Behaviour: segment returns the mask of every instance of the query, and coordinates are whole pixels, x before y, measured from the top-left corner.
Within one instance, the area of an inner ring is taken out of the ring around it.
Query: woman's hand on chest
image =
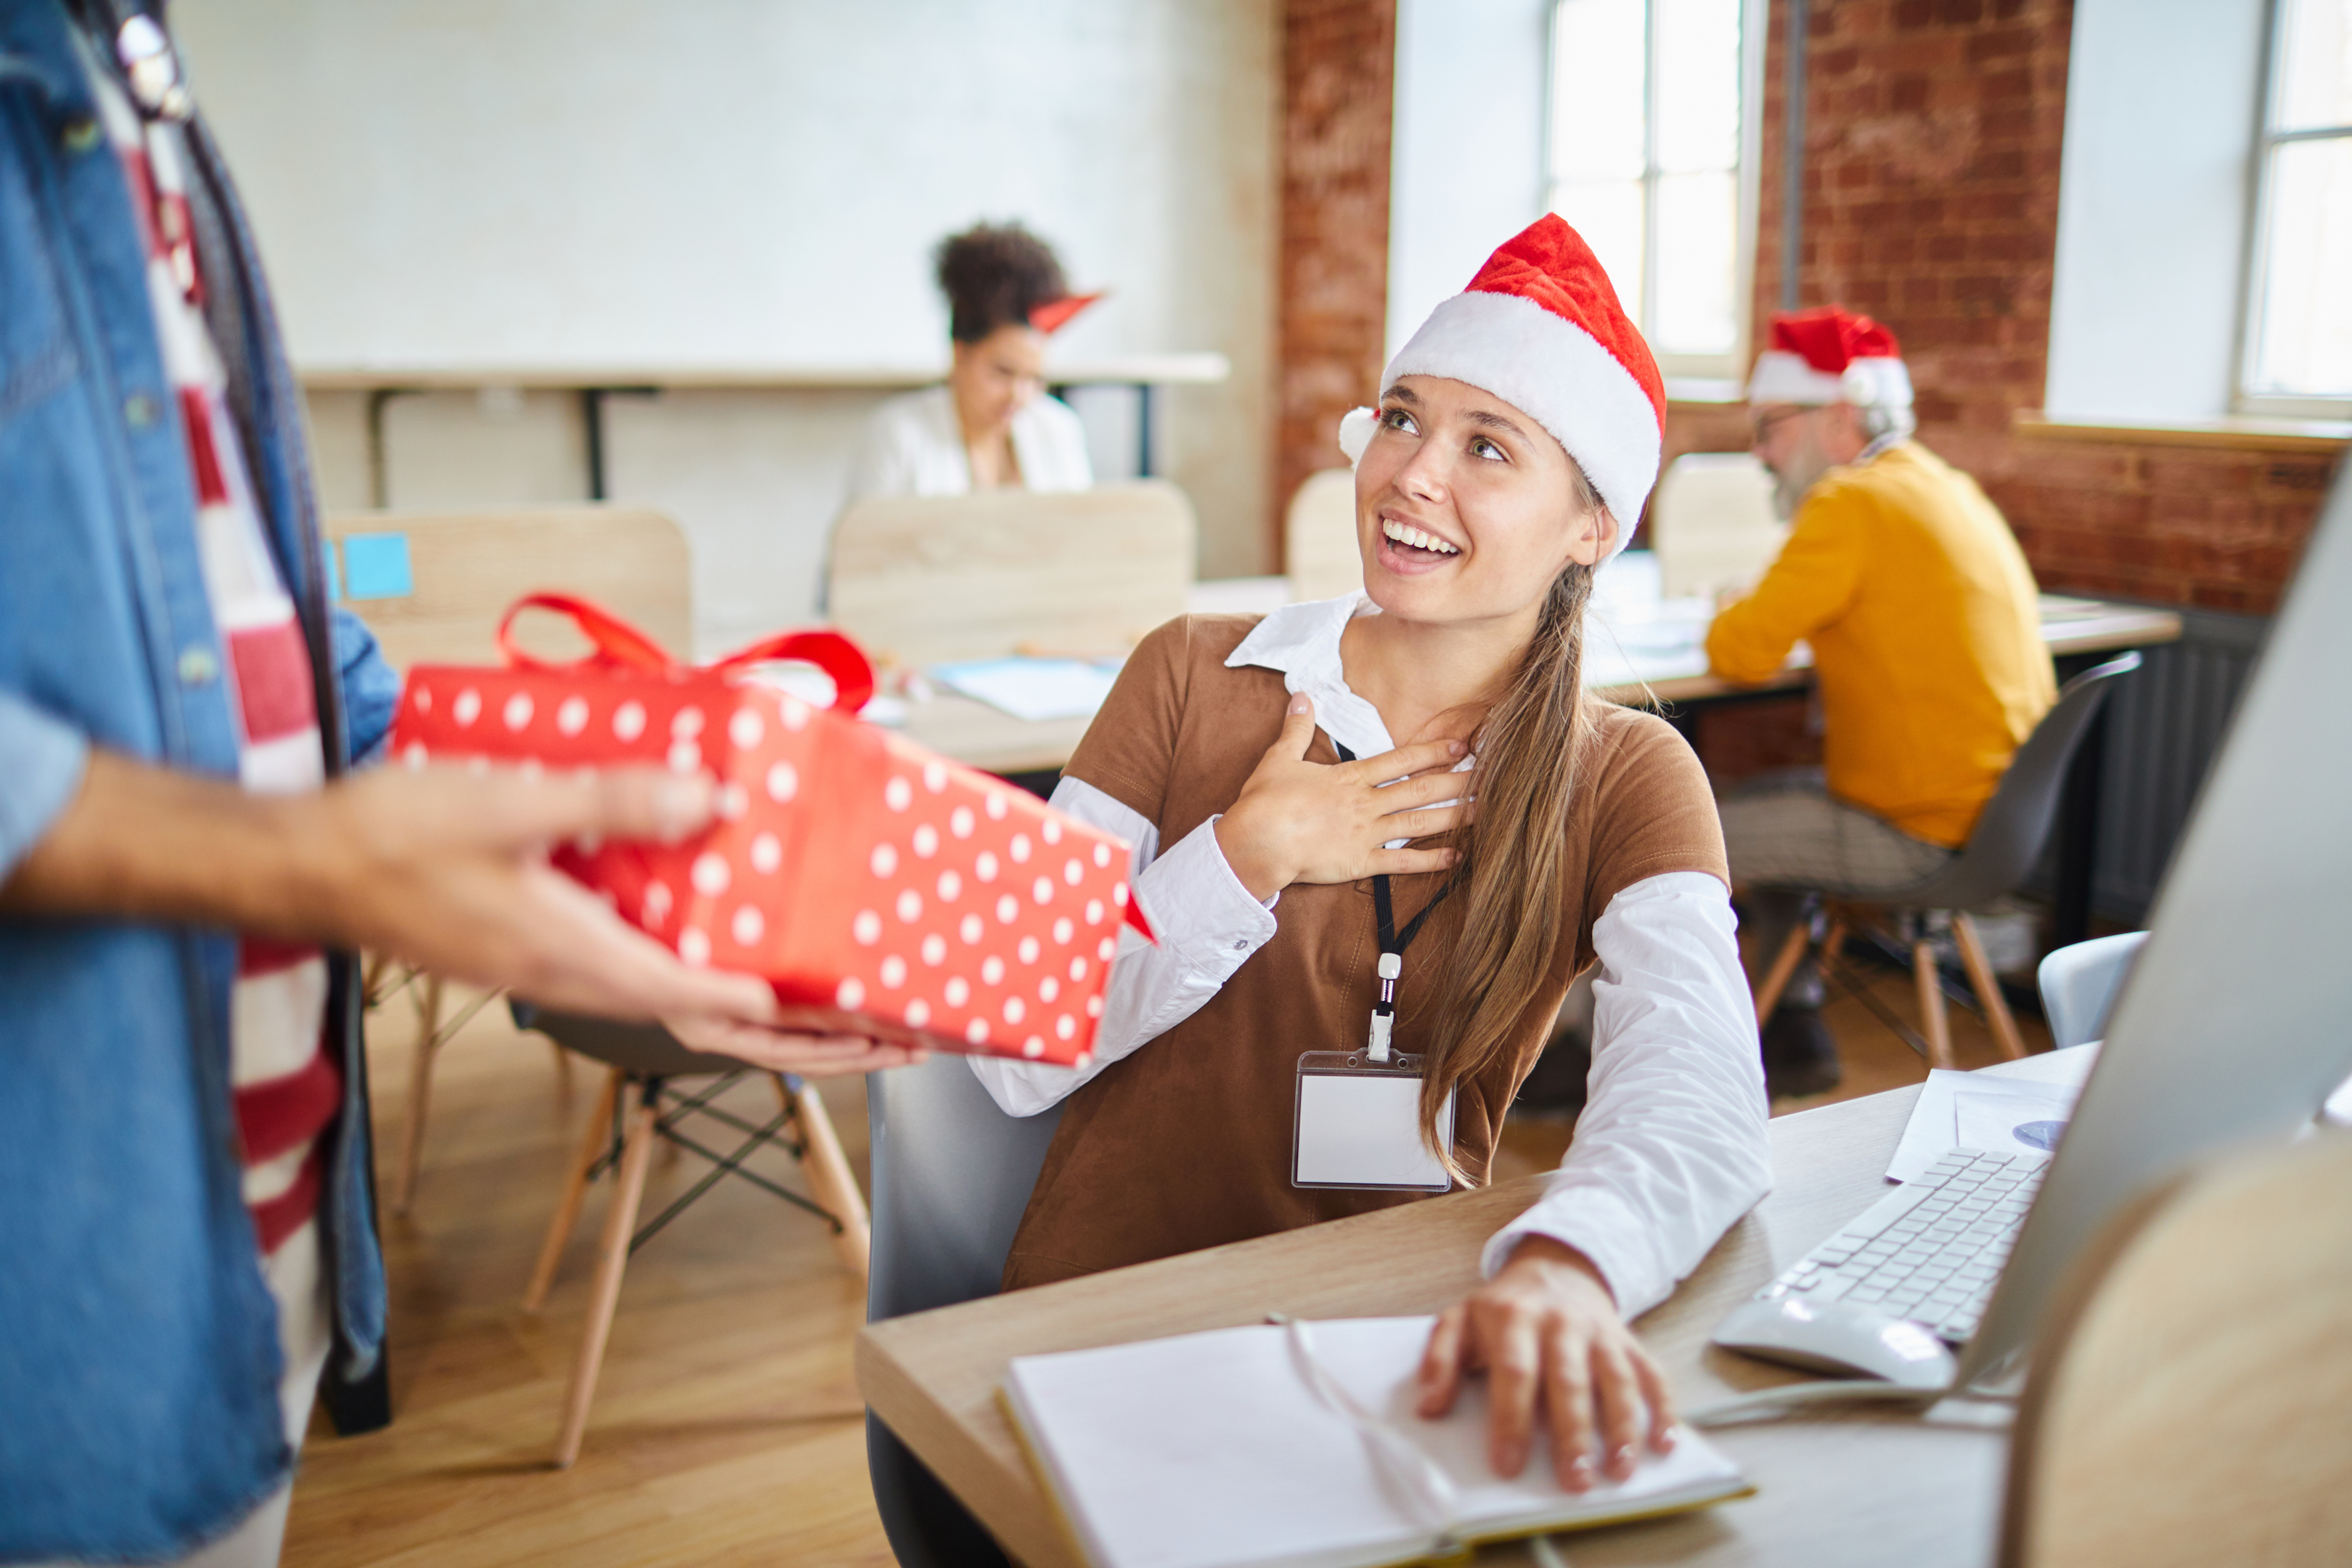
[[[1311,700],[1302,694],[1292,696],[1283,728],[1214,829],[1219,847],[1231,868],[1252,895],[1262,900],[1296,883],[1340,884],[1380,874],[1404,875],[1447,870],[1459,857],[1451,847],[1383,847],[1390,840],[1422,840],[1455,827],[1467,818],[1466,776],[1451,772],[1466,749],[1460,740],[1437,740],[1332,766],[1306,761],[1316,730]]]

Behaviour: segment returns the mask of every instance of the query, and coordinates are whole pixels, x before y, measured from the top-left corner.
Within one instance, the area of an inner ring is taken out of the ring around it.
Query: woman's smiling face
[[[1586,488],[1559,443],[1532,418],[1504,400],[1459,380],[1414,375],[1401,378],[1381,398],[1377,428],[1355,470],[1359,540],[1368,595],[1384,612],[1412,620],[1447,624],[1536,616],[1556,574],[1570,563],[1595,563],[1615,527],[1605,510],[1582,504]]]

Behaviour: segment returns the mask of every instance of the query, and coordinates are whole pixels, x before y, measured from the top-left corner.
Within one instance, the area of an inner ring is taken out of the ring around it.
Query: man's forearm
[[[323,809],[319,797],[252,795],[233,783],[184,773],[93,750],[79,792],[0,887],[0,914],[111,917],[221,925],[286,935],[310,934],[317,930],[316,827],[296,819]]]

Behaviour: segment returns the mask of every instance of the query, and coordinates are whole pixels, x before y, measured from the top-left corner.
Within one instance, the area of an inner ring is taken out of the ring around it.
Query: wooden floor
[[[295,1494],[284,1561],[291,1568],[388,1563],[426,1565],[738,1563],[887,1564],[892,1562],[866,1484],[861,1409],[850,1373],[850,1341],[862,1317],[862,1293],[835,1262],[821,1223],[746,1184],[726,1182],[640,1250],[628,1274],[583,1458],[566,1473],[548,1468],[604,1194],[598,1185],[543,1315],[527,1318],[517,1305],[598,1079],[585,1062],[561,1074],[545,1042],[515,1034],[497,1007],[485,1010],[440,1054],[417,1204],[408,1218],[386,1217],[395,1423],[370,1436],[338,1440],[315,1425]],[[1780,1111],[1918,1080],[1924,1070],[1914,1054],[1855,1000],[1825,1009],[1845,1064],[1845,1082],[1834,1094],[1774,1107]],[[401,1129],[415,1013],[399,998],[377,1014],[371,1042],[379,1149],[391,1149]],[[1570,1132],[1564,1121],[1513,1121],[1496,1170],[1500,1176],[1556,1164]],[[826,1100],[853,1166],[866,1179],[867,1142],[861,1083],[827,1083]],[[701,1173],[689,1155],[655,1168],[644,1212],[651,1216]],[[1954,1008],[1952,1031],[1962,1067],[1996,1059],[1990,1034],[1971,1013]],[[1909,978],[1888,973],[1872,992],[1916,1026]],[[770,1092],[754,1082],[737,1089],[745,1113],[769,1114]],[[779,1156],[769,1173],[801,1192],[806,1186]],[[2032,1049],[2047,1047],[2038,1020],[2020,1019]]]

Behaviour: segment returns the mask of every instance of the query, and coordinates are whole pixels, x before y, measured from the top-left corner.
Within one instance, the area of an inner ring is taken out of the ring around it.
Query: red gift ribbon
[[[761,640],[699,668],[679,664],[658,643],[639,629],[586,600],[562,594],[535,593],[518,600],[501,619],[496,643],[510,667],[546,671],[584,668],[635,671],[674,679],[696,673],[722,675],[764,662],[793,660],[814,664],[832,679],[836,689],[832,708],[853,715],[873,697],[877,683],[871,661],[855,643],[836,631],[817,629],[785,632]],[[510,629],[518,616],[530,607],[545,609],[567,616],[593,646],[594,652],[569,664],[550,664],[521,649],[512,639]]]

